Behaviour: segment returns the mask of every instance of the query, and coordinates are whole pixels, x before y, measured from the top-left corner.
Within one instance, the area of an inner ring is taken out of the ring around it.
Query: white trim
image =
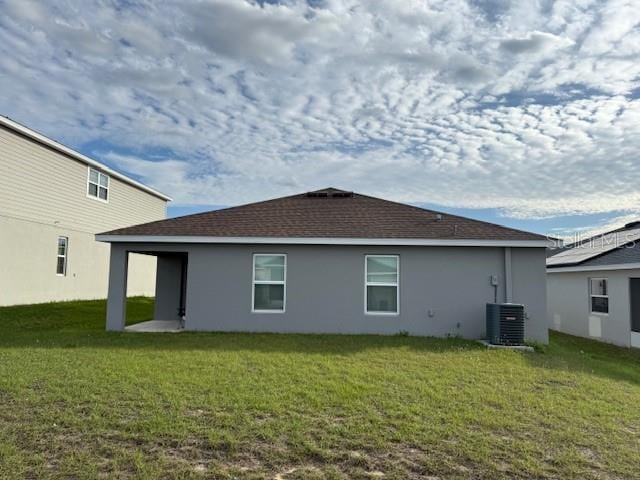
[[[588,279],[589,307],[589,311],[591,315],[605,316],[609,316],[609,299],[608,290],[609,292],[608,277],[589,277]],[[607,312],[599,312],[593,310],[593,305],[592,298],[603,298],[607,299]],[[607,295],[597,294],[593,294],[592,285],[593,281],[606,281],[605,288]]]
[[[91,199],[100,201],[104,203],[109,203],[110,193],[110,177],[108,174],[104,173],[98,169],[88,165],[87,176],[87,189],[86,196]],[[98,183],[92,182],[90,176],[91,178],[91,172],[93,169],[98,175]],[[107,192],[107,198],[103,199],[99,196],[100,192],[100,188],[105,188]],[[100,185],[100,179],[101,175],[107,179],[107,187]],[[96,189],[97,195],[95,196],[90,193],[90,185],[95,185],[97,190]]]
[[[364,271],[364,315],[387,316],[399,316],[400,312],[400,256],[396,254],[365,254]],[[391,286],[396,288],[396,312],[372,311],[368,311],[368,286]],[[368,258],[388,258],[391,257],[396,258],[396,283],[369,283],[367,278],[368,276]]]
[[[549,273],[556,273],[577,272],[592,271],[619,270],[640,269],[640,263],[628,263],[624,264],[598,265],[591,266],[587,265],[583,266],[565,267],[551,268],[547,267],[546,272]]]
[[[287,272],[287,254],[283,253],[254,253],[252,257],[252,284],[251,307],[251,313],[265,313],[274,314],[272,313],[281,314],[286,312],[286,294],[287,286],[286,288]],[[256,258],[262,256],[282,256],[284,260],[284,264],[283,281],[262,281],[264,280],[256,281],[255,278],[255,262]],[[259,310],[255,309],[255,285],[266,285],[283,285],[283,306],[281,310],[274,310],[270,309],[266,310],[262,309]]]
[[[68,254],[69,238],[66,236],[58,236],[56,246],[56,276],[64,277],[67,273]],[[57,268],[57,264],[59,258],[64,258],[63,268],[63,272],[58,274]],[[59,254],[60,241],[62,238],[64,241],[64,254],[62,255]]]
[[[200,236],[127,235],[96,234],[96,240],[103,242],[164,243],[206,243],[255,244],[294,244],[317,245],[371,245],[394,246],[451,246],[484,247],[547,247],[550,243],[545,240],[482,240],[462,239],[458,240],[446,239],[378,238],[350,238],[328,237],[234,237]]]
[[[640,348],[640,333],[638,332],[631,331],[630,334],[630,343],[631,347],[638,348]]]
[[[172,198],[158,191],[120,173],[110,168],[105,165],[40,134],[6,117],[0,115],[0,125],[19,133],[39,143],[71,157],[74,159],[101,170],[105,172],[109,175],[166,201],[171,201]]]

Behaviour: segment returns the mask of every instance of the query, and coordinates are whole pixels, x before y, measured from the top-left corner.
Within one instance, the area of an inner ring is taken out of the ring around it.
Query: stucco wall
[[[504,252],[503,248],[453,247],[387,247],[327,246],[193,245],[154,246],[148,245],[113,245],[113,249],[162,249],[189,252],[186,328],[190,330],[394,334],[405,330],[414,335],[458,335],[469,338],[480,338],[485,336],[485,303],[494,301],[494,290],[490,283],[490,275],[497,275],[500,283],[498,301],[504,301]],[[521,250],[514,248],[512,252],[513,284],[513,301],[526,304],[528,317],[525,336],[530,340],[548,342],[544,282],[545,278],[544,265],[545,254],[543,248]],[[367,315],[364,311],[364,263],[366,254],[396,254],[400,256],[400,313],[396,316]],[[252,254],[269,252],[287,253],[287,300],[285,313],[251,313]]]
[[[179,315],[182,266],[182,258],[178,256],[165,256],[159,255],[157,259],[156,293],[157,292],[154,308],[154,318],[157,320],[181,320]]]
[[[630,346],[630,320],[629,277],[640,277],[640,270],[631,270],[609,271],[547,273],[547,291],[550,328],[574,335],[595,339],[622,346]],[[595,314],[590,312],[589,295],[589,278],[604,278],[608,278],[609,298],[609,315]]]
[[[543,343],[548,343],[548,331],[549,327],[547,309],[546,287],[545,283],[546,259],[545,249],[539,248],[512,248],[512,269],[513,303],[524,303],[527,317],[526,324],[526,335],[532,339],[537,339]]]
[[[109,246],[95,241],[93,234],[31,222],[9,219],[0,216],[0,306],[81,299],[97,299],[106,297],[109,262]],[[131,255],[128,288],[128,295],[154,295],[156,263],[156,257],[145,255]],[[58,235],[68,237],[68,251],[67,272],[65,276],[56,276],[57,246]]]

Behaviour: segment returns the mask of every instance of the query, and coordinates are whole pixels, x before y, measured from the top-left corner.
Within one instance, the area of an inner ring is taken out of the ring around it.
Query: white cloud
[[[567,244],[573,243],[587,239],[600,234],[608,232],[620,228],[629,223],[638,221],[640,217],[640,209],[636,209],[634,213],[622,215],[617,215],[603,221],[594,223],[588,223],[579,227],[567,228],[555,228],[549,235],[561,239]]]
[[[575,42],[566,38],[559,37],[550,33],[544,32],[534,31],[523,37],[514,37],[501,40],[500,47],[507,52],[514,54],[518,54],[548,52],[555,49],[570,46]]]
[[[640,86],[638,15],[631,2],[555,2],[546,10],[534,2],[397,1],[324,0],[316,8],[296,0],[275,4],[226,0],[134,4],[69,2],[55,6],[24,0],[5,0],[7,15],[0,18],[0,92],[0,112],[75,146],[98,141],[95,154],[173,196],[178,203],[233,204],[332,185],[404,201],[438,203],[450,206],[500,208],[517,217],[540,217],[591,212],[637,211],[640,174],[640,99],[627,96]]]
[[[204,47],[212,53],[234,58],[263,61],[270,63],[290,60],[295,48],[301,44],[317,41],[323,36],[335,30],[336,18],[329,12],[285,5],[259,5],[237,0],[205,0],[201,1],[184,2],[180,7],[182,15],[179,19],[179,31],[189,40]]]

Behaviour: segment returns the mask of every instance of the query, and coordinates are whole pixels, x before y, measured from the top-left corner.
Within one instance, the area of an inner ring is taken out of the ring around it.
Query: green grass
[[[558,334],[541,353],[489,351],[469,341],[407,337],[182,333],[178,334],[104,333],[104,302],[96,301],[0,308],[0,478],[426,478],[574,478],[579,479],[640,478],[640,353]],[[129,313],[132,321],[151,317],[152,300],[139,298],[130,301]]]

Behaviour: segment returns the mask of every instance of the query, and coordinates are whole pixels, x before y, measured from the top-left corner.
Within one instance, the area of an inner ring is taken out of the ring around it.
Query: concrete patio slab
[[[125,327],[125,331],[130,332],[174,333],[182,332],[183,328],[181,326],[179,321],[169,320],[153,320],[139,323]]]
[[[478,340],[478,342],[488,348],[493,349],[499,349],[514,350],[528,352],[535,352],[535,349],[533,347],[525,345],[500,345],[492,344],[485,340]]]

